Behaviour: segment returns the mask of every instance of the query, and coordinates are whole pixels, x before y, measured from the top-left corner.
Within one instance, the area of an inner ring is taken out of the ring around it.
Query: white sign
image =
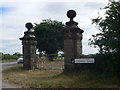
[[[73,62],[78,63],[94,63],[95,62],[94,58],[82,58],[78,59],[74,59],[76,60]]]

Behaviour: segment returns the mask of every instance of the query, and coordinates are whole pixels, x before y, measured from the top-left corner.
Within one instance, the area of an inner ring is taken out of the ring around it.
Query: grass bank
[[[3,77],[6,82],[17,84],[23,87],[28,88],[116,88],[120,87],[120,83],[118,78],[116,77],[108,77],[98,76],[88,73],[79,73],[75,74],[75,73],[68,75],[63,74],[63,71],[61,70],[24,70],[23,71],[22,66],[15,66],[17,67],[12,67],[4,71],[3,72]]]

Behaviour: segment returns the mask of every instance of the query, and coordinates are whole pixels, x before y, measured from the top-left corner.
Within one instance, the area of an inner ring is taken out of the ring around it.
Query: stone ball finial
[[[76,16],[76,12],[73,10],[69,10],[67,13],[67,17],[71,19],[72,19]]]
[[[25,27],[29,30],[33,28],[33,27],[32,23],[29,22],[25,24]]]

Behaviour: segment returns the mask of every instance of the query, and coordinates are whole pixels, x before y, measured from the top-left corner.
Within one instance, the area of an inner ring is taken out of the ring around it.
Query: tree
[[[108,7],[107,5],[104,9],[107,11],[105,13],[105,17],[101,17],[100,14],[96,19],[92,19],[93,23],[97,25],[96,26],[100,29],[99,30],[102,32],[95,35],[93,35],[93,39],[90,39],[91,42],[89,43],[92,45],[98,46],[99,48],[100,53],[115,53],[120,52],[120,44],[119,46],[120,40],[120,2],[118,1],[119,2],[115,1],[110,1],[108,5]]]
[[[45,51],[47,55],[48,54],[54,54],[58,52],[59,50],[63,50],[63,39],[61,31],[63,30],[64,26],[64,24],[61,24],[63,23],[55,20],[48,19],[44,20],[39,24],[35,24],[35,28],[34,26],[35,31],[35,35],[37,38],[37,43],[38,41],[37,48],[39,52]]]
[[[22,56],[22,54],[18,52],[16,52],[12,55],[16,56],[20,56],[18,57]]]
[[[101,32],[95,35],[91,35],[94,37],[91,39],[90,40],[90,45],[94,45],[95,47],[97,46],[99,47],[99,51],[102,57],[101,59],[101,63],[105,65],[104,69],[106,69],[110,68],[110,70],[116,71],[120,73],[120,45],[119,46],[120,42],[120,1],[115,1],[113,0],[109,1],[109,2],[108,6],[107,6],[102,9],[106,11],[104,15],[106,16],[103,17],[99,15],[97,18],[93,19],[92,20],[95,25],[96,23],[96,25],[100,31]],[[98,59],[100,60],[99,56]],[[104,63],[105,61],[106,65]],[[103,66],[100,67],[103,68]],[[98,63],[100,64],[100,62]],[[106,67],[107,66],[109,67]]]

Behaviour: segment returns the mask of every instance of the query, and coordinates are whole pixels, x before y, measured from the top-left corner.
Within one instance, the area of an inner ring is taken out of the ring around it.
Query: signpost
[[[74,59],[74,61],[72,62],[77,63],[95,63],[95,62],[94,58],[82,58],[78,59]]]

